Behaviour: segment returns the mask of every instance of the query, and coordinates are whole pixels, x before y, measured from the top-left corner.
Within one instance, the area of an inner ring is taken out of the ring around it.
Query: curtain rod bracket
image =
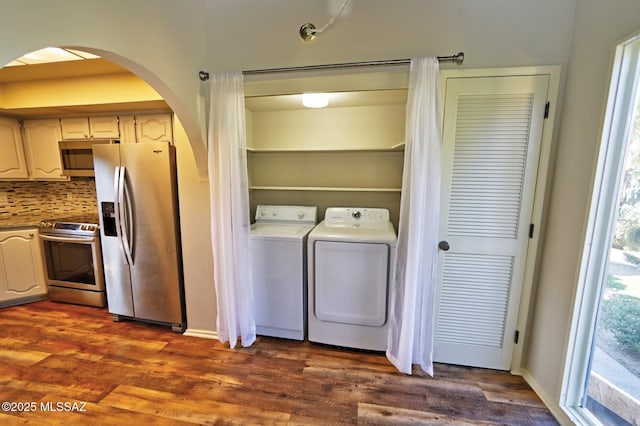
[[[198,74],[201,81],[205,81],[209,79],[210,76],[208,72],[204,71],[200,71],[199,74]]]
[[[464,61],[464,52],[458,52],[458,53],[452,56],[438,56],[438,59],[440,62],[444,61],[448,61],[455,62],[456,65],[461,65]]]

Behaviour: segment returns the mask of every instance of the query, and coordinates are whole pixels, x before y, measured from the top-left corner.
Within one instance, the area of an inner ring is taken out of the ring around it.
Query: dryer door
[[[389,248],[386,244],[347,242],[315,241],[315,263],[314,308],[316,317],[322,321],[378,327],[386,323],[387,311]]]

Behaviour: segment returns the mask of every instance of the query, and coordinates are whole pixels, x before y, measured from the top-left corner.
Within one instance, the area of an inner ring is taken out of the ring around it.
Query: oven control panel
[[[54,234],[73,235],[96,235],[99,231],[99,224],[58,221],[42,221],[39,225],[39,233],[48,234],[56,235]]]

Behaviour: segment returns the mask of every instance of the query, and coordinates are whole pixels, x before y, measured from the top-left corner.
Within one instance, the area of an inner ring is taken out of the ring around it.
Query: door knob
[[[440,241],[438,245],[438,248],[443,251],[448,251],[450,248],[450,246],[448,242],[443,240],[444,241]]]

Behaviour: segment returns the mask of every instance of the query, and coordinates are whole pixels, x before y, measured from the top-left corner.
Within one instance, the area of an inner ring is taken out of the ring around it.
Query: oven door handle
[[[131,255],[131,248],[129,244],[128,233],[126,227],[127,224],[124,212],[125,194],[126,185],[125,176],[125,169],[122,165],[115,168],[115,194],[116,198],[115,207],[116,235],[120,244],[120,247],[126,262],[130,265],[133,265],[133,259]],[[129,202],[127,206],[131,206]]]
[[[49,241],[65,243],[94,243],[96,238],[67,237],[61,237],[53,236],[49,235],[39,234],[39,238],[45,241]]]

